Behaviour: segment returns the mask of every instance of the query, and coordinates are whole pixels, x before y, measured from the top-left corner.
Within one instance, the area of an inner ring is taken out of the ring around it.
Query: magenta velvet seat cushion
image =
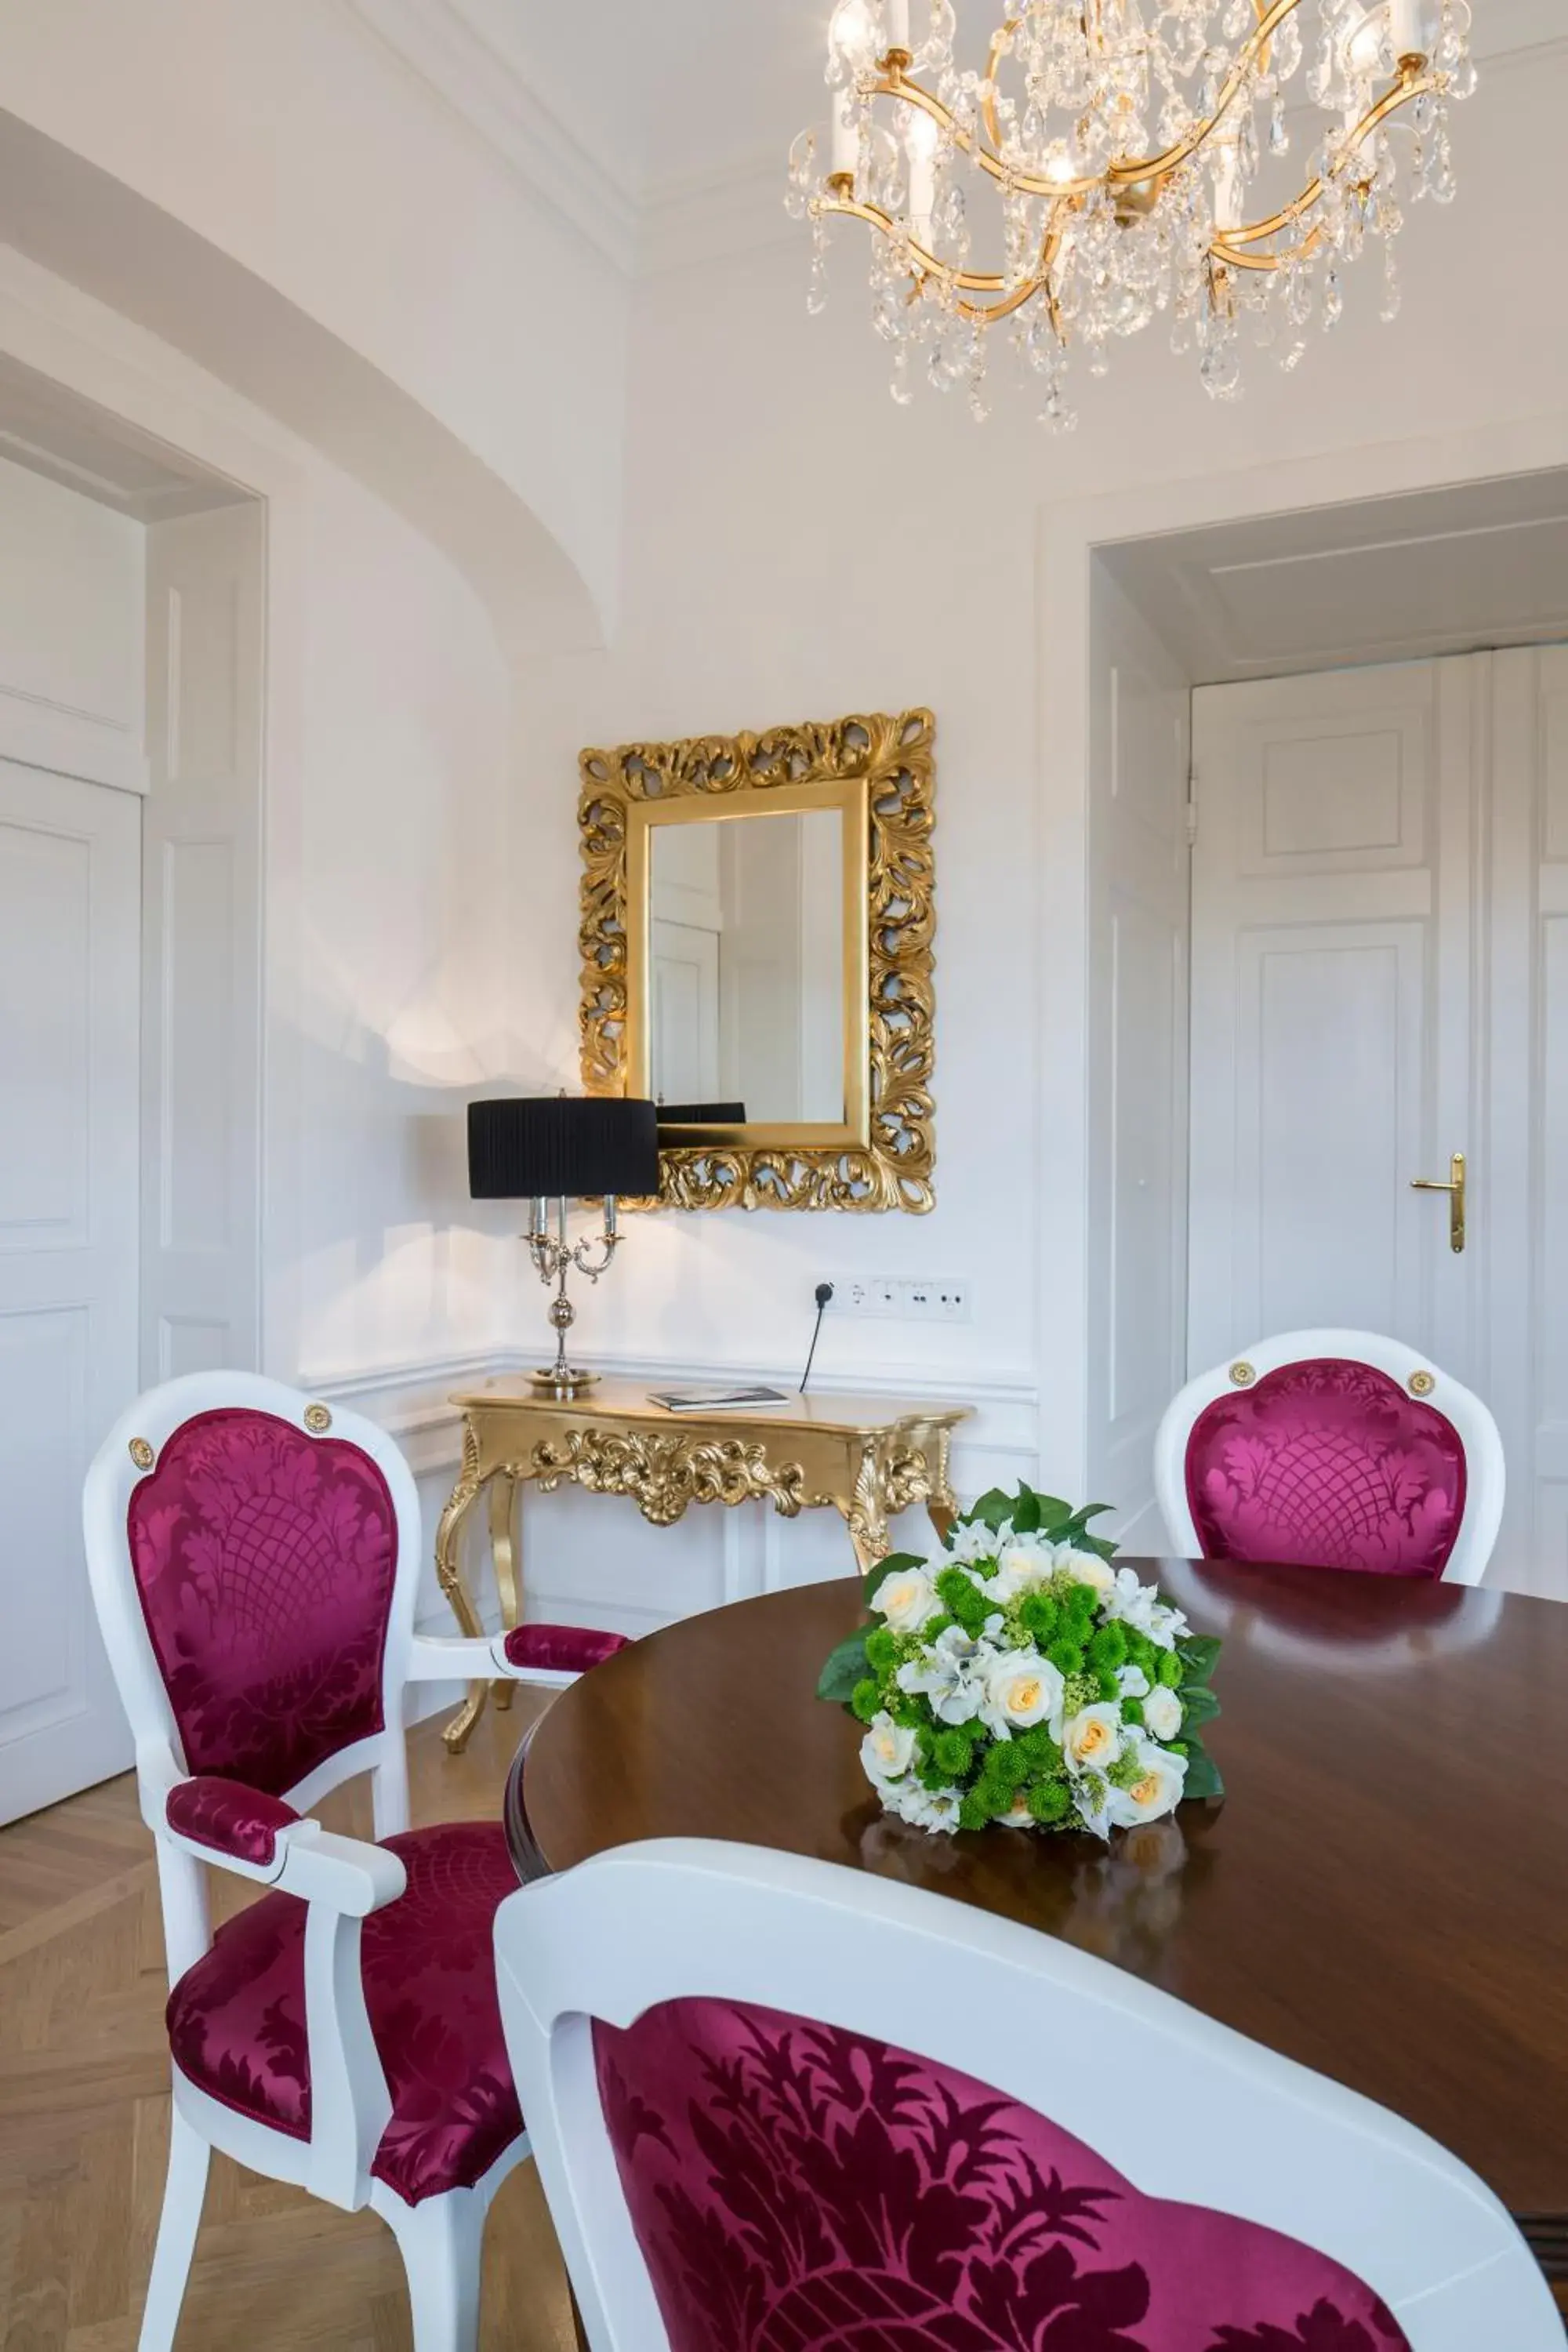
[[[531,1623],[514,1627],[506,1636],[505,1652],[509,1663],[519,1668],[563,1674],[584,1673],[628,1646],[627,1637],[616,1633],[568,1626]]]
[[[260,1793],[225,1778],[210,1776],[184,1780],[170,1791],[166,1807],[167,1824],[178,1834],[235,1858],[261,1867],[275,1860],[277,1832],[298,1822],[300,1817],[284,1800]]]
[[[873,2041],[764,2010],[691,2000],[656,2007],[626,2032],[595,2025],[598,2086],[620,2176],[674,2352],[1409,2352],[1407,2338],[1373,2292],[1340,2266],[1295,2242],[1220,2212],[1147,2199],[1079,2140],[973,2079]],[[1149,2129],[1182,2133],[1181,2117],[1163,2118],[1154,2084],[1149,2085]]]
[[[1186,1487],[1194,1522],[1205,1558],[1348,1568],[1376,1573],[1441,1577],[1460,1531],[1467,1496],[1467,1461],[1458,1433],[1440,1412],[1415,1399],[1381,1370],[1355,1360],[1318,1359],[1281,1367],[1247,1390],[1215,1401],[1194,1422],[1186,1449]]]
[[[280,1796],[326,1759],[384,1728],[381,1672],[397,1560],[396,1514],[387,1485],[374,1462],[351,1444],[310,1437],[284,1420],[249,1409],[225,1409],[195,1416],[170,1436],[153,1472],[133,1489],[127,1523],[132,1563],[152,1644],[173,1706],[189,1772],[232,1777],[257,1790]]]
[[[404,1895],[363,1923],[362,1958],[367,2009],[394,2105],[372,2170],[410,2204],[478,2180],[520,2133],[523,2126],[502,2037],[492,1948],[494,1910],[518,1883],[500,1826],[465,1822],[416,1831],[384,1841],[405,1864],[408,1883]],[[301,2139],[310,2137],[310,2100],[304,2001],[304,1905],[292,1896],[272,1893],[220,1927],[211,1950],[181,1979],[169,1999],[167,2022],[174,2060],[189,2081],[232,2109]]]

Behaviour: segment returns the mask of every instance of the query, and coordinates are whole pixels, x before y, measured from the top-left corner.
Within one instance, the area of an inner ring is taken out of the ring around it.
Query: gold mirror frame
[[[647,908],[631,893],[647,891],[648,829],[658,822],[689,821],[673,806],[709,801],[712,816],[741,814],[747,801],[784,810],[832,805],[864,814],[865,918],[850,945],[845,988],[858,971],[866,1017],[857,1021],[843,1129],[749,1128],[686,1132],[694,1140],[661,1151],[661,1204],[689,1209],[755,1208],[925,1213],[933,1208],[934,716],[921,709],[735,735],[582,752],[579,821],[582,858],[582,1075],[589,1093],[621,1097],[645,1083]]]

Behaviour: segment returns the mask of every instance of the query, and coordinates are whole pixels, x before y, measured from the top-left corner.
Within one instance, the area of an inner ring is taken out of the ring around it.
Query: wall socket
[[[829,1310],[858,1318],[963,1323],[970,1321],[970,1289],[966,1282],[952,1277],[926,1278],[868,1277],[834,1276],[834,1297]]]

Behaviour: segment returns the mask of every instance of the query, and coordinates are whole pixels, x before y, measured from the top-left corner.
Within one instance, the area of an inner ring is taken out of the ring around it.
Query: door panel
[[[1502,1426],[1509,1459],[1509,1500],[1498,1559],[1500,1581],[1568,1600],[1568,647],[1502,652],[1494,657],[1490,737],[1493,772],[1490,1087],[1492,1182],[1486,1199],[1492,1274],[1488,1295],[1489,1397]]]
[[[1477,663],[1446,661],[1202,690],[1193,698],[1198,837],[1194,850],[1189,1366],[1195,1372],[1280,1329],[1329,1323],[1379,1329],[1431,1353],[1462,1378],[1471,1377],[1470,1292],[1475,1259],[1452,1256],[1443,1201],[1410,1191],[1413,1177],[1444,1172],[1453,1150],[1478,1157],[1469,1048],[1475,776],[1471,717]]]
[[[80,1482],[103,1429],[137,1393],[138,1095],[141,805],[136,796],[0,761],[0,1101],[6,1107],[0,1161],[0,1819],[15,1818],[127,1767],[132,1749],[91,1612],[80,1535]]]
[[[149,799],[143,972],[149,1026],[143,1060],[143,1110],[151,1181],[142,1217],[142,1371],[148,1386],[189,1370],[255,1367],[259,1350],[260,887],[264,546],[264,509],[247,503],[156,525],[148,530],[148,725],[153,791]]]

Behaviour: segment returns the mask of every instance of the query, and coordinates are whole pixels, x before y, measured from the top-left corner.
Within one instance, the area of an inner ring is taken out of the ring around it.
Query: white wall
[[[144,596],[143,531],[140,524],[17,465],[0,459],[0,755],[130,789],[145,789],[142,657]]]
[[[542,625],[552,614],[579,643],[613,607],[617,571],[627,290],[614,230],[591,216],[566,153],[504,153],[477,135],[385,36],[422,12],[367,0],[0,0],[5,113],[0,117],[0,235],[147,325],[302,430],[452,549],[498,602]]]

